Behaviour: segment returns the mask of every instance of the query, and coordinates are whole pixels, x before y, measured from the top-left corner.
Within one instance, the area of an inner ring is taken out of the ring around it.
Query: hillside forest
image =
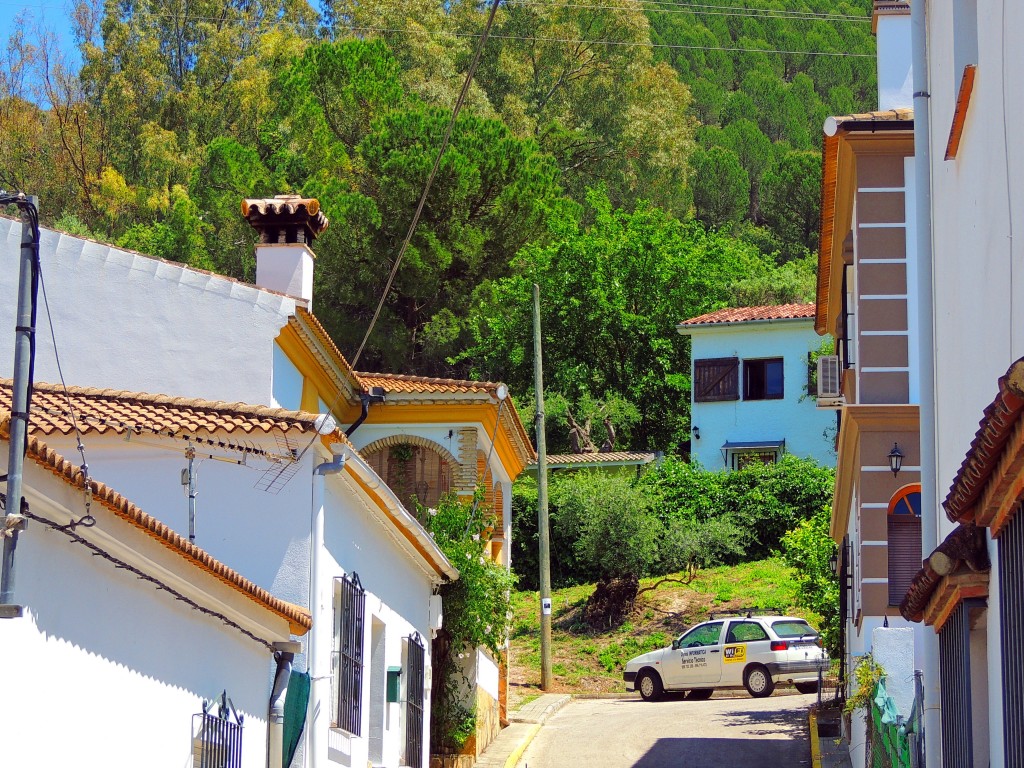
[[[423,214],[358,369],[507,381],[527,420],[532,387],[532,284],[540,284],[543,306],[549,451],[568,448],[567,418],[615,425],[617,448],[676,450],[687,437],[689,386],[688,341],[674,331],[678,321],[723,307],[813,300],[821,171],[821,128],[824,117],[872,108],[875,86],[870,0],[723,0],[703,5],[663,0],[511,0],[501,4]],[[343,352],[351,358],[365,335],[455,105],[490,8],[481,3],[426,0],[277,0],[79,0],[72,15],[77,52],[67,52],[26,13],[18,18],[0,64],[0,187],[39,195],[44,225],[252,282],[255,234],[238,213],[241,198],[295,193],[319,199],[331,225],[316,242],[315,311]]]

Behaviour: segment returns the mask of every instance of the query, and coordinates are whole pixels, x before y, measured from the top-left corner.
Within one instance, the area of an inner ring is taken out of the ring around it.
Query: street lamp
[[[897,443],[894,442],[894,445],[892,449],[888,454],[889,466],[895,478],[901,470],[904,455],[900,450]]]

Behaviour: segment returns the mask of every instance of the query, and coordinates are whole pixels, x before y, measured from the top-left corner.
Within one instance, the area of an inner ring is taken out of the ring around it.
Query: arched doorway
[[[440,498],[453,488],[453,460],[428,444],[424,445],[411,439],[406,442],[397,442],[377,447],[371,445],[362,452],[367,462],[401,500],[408,510],[415,513],[417,500],[421,505],[428,507],[436,506]]]

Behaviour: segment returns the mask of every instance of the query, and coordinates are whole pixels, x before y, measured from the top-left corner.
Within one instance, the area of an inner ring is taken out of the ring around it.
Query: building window
[[[744,400],[782,399],[784,395],[783,376],[783,358],[770,358],[772,359],[743,360],[743,371],[744,377],[743,392]]]
[[[998,537],[999,600],[1001,648],[1010,650],[1001,654],[1000,663],[1003,704],[1004,766],[1024,766],[1024,665],[1020,651],[1024,644],[1024,524],[1019,507],[1016,515],[1005,527]]]
[[[694,361],[694,376],[693,389],[695,402],[706,402],[738,400],[739,360],[734,358],[699,359]]]
[[[920,505],[920,484],[915,483],[903,487],[894,494],[889,503],[887,548],[888,564],[888,589],[890,605],[899,605],[907,593],[913,578],[921,566],[922,558],[921,548]]]
[[[365,594],[357,573],[335,579],[335,605],[336,661],[334,674],[337,708],[334,726],[357,736],[361,734],[362,708],[363,654],[365,615]]]
[[[236,711],[224,692],[215,714],[213,710],[214,702],[203,701],[202,713],[193,716],[192,765],[196,768],[240,768],[242,764],[242,717]]]
[[[732,469],[736,470],[741,469],[754,464],[775,464],[778,460],[778,452],[774,450],[768,451],[754,451],[734,452],[732,455]]]
[[[406,757],[405,764],[411,768],[422,768],[424,723],[425,649],[422,641],[417,632],[407,640],[406,653],[407,686],[406,691]]]

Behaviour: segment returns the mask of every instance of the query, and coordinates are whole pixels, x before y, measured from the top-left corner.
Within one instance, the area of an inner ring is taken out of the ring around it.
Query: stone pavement
[[[502,730],[498,736],[482,753],[473,768],[513,768],[545,721],[570,701],[572,697],[566,694],[543,694],[509,715],[510,725]]]

